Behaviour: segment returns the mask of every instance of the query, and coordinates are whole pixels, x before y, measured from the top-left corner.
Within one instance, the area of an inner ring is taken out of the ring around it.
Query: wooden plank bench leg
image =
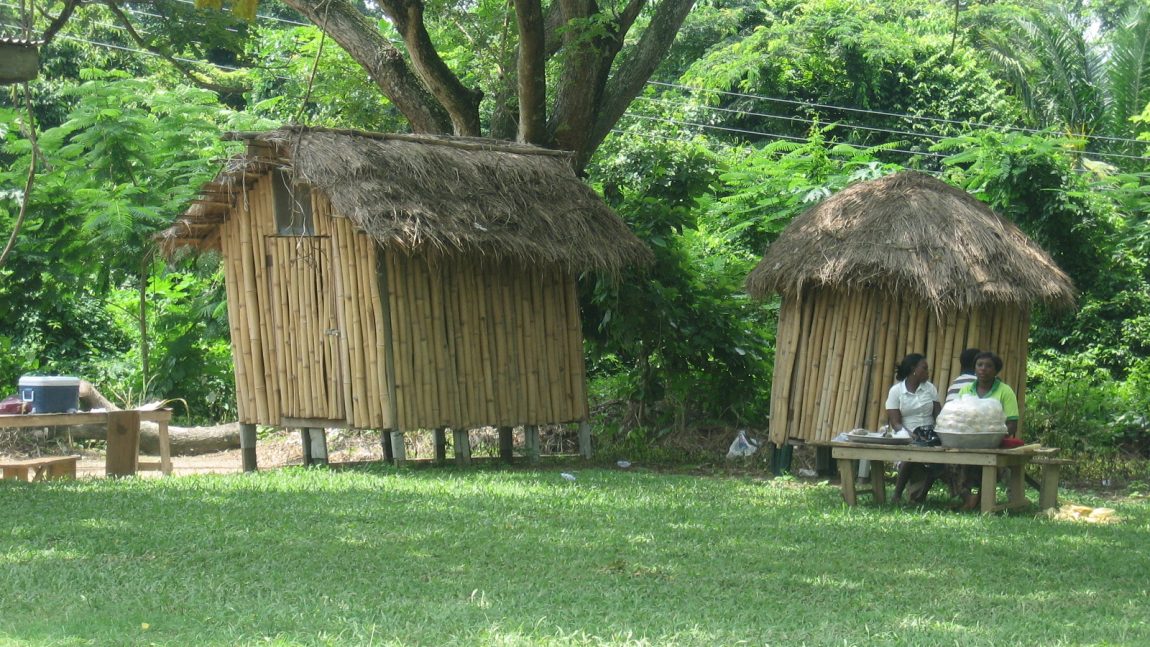
[[[886,503],[885,494],[885,479],[886,463],[882,461],[871,460],[871,479],[872,497],[874,502],[881,505]]]
[[[980,492],[981,509],[980,510],[982,514],[989,514],[995,512],[997,494],[996,490],[997,480],[997,467],[992,465],[982,467],[982,474]]]
[[[852,506],[857,505],[857,497],[855,489],[855,474],[854,461],[849,459],[838,459],[838,468],[841,481],[842,495],[847,505]]]
[[[66,457],[70,460],[58,461],[45,466],[38,476],[39,480],[62,479],[75,479],[76,475],[78,457]]]
[[[1053,462],[1041,465],[1041,487],[1039,495],[1039,504],[1041,509],[1045,510],[1058,507],[1058,488],[1061,464]]]
[[[29,467],[20,465],[22,466],[5,466],[3,469],[3,480],[13,480],[28,481]]]

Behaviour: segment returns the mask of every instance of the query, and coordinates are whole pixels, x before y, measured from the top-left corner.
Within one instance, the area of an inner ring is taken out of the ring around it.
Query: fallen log
[[[168,426],[171,456],[188,456],[236,449],[240,448],[239,423],[226,424],[206,427],[180,427]],[[49,439],[65,442],[70,438],[72,442],[99,440],[106,440],[107,434],[104,424],[53,427]],[[144,420],[141,424],[140,435],[140,449],[142,453],[155,455],[159,453],[158,424]]]

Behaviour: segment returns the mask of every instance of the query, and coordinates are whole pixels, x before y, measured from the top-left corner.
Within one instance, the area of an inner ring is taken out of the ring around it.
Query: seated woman
[[[1016,395],[1010,386],[998,379],[998,375],[1004,365],[1002,359],[993,352],[986,351],[978,354],[975,359],[975,381],[962,387],[959,392],[959,397],[972,396],[996,399],[1001,403],[1005,418],[1009,438],[1017,437],[1019,417],[1019,412]],[[973,510],[978,504],[978,496],[971,491],[978,484],[980,471],[976,468],[967,468],[960,493],[963,499],[962,510]]]
[[[924,356],[913,352],[902,359],[896,372],[897,382],[890,388],[885,405],[888,421],[892,430],[907,429],[915,438],[932,436],[935,418],[941,409],[937,389],[929,380],[929,366]],[[923,498],[940,471],[937,466],[900,462],[897,467],[898,476],[893,499],[896,503],[900,501],[907,484],[914,474],[921,469],[926,471],[923,475],[926,481],[921,491]]]

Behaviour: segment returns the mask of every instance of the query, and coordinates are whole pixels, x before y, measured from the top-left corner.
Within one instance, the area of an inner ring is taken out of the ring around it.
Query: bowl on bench
[[[1007,435],[1007,431],[979,432],[956,432],[940,431],[936,429],[936,433],[943,447],[958,449],[993,449],[999,447],[1003,438]]]

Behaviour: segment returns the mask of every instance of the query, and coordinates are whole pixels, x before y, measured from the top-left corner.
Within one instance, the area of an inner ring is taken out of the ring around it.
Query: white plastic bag
[[[745,430],[739,430],[738,434],[730,446],[727,456],[728,459],[751,456],[758,450],[758,443],[748,439]]]

